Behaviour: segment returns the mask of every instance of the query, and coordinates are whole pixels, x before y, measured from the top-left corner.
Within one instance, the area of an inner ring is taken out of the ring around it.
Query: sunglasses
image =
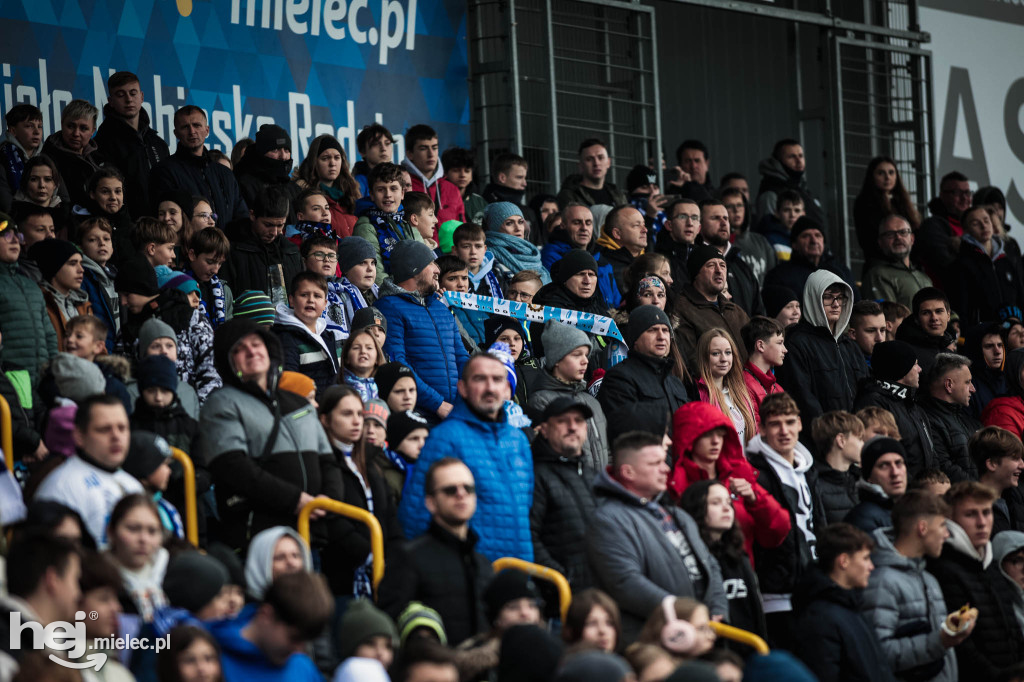
[[[434,494],[440,493],[441,494],[448,497],[453,497],[457,495],[461,489],[463,491],[468,495],[473,495],[476,491],[476,486],[473,484],[457,484],[440,487],[434,489]]]

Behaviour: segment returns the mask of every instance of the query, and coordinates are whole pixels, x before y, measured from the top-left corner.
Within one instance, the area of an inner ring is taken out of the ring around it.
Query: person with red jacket
[[[1004,367],[1007,389],[1006,395],[992,399],[986,406],[982,414],[982,421],[985,426],[996,426],[1007,430],[1024,440],[1024,386],[1021,381],[1024,368],[1024,348],[1018,348],[1007,354]]]
[[[775,548],[783,542],[791,529],[789,515],[774,497],[757,483],[758,472],[746,459],[731,419],[719,409],[707,403],[698,401],[684,404],[673,415],[673,467],[668,484],[668,492],[676,503],[690,483],[715,477],[728,487],[734,496],[737,522],[743,532],[745,549],[752,562],[754,540],[762,547]]]
[[[438,154],[438,135],[430,126],[419,124],[409,128],[405,135],[406,157],[402,162],[403,168],[409,172],[412,182],[411,191],[426,193],[434,201],[438,225],[453,219],[462,222],[466,221],[464,203],[459,189],[447,179]],[[437,230],[435,226],[433,240],[438,241]]]
[[[784,342],[785,329],[776,319],[755,315],[740,331],[741,340],[747,351],[748,359],[743,368],[743,378],[753,404],[755,421],[760,424],[759,409],[762,401],[766,396],[785,391],[775,377],[775,368],[782,365],[787,352]]]

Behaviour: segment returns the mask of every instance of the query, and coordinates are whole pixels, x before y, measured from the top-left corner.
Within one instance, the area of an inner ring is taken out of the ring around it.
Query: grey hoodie
[[[1006,530],[995,535],[991,543],[994,557],[999,564],[1000,571],[1013,587],[1015,597],[1013,605],[1014,613],[1019,625],[1024,629],[1024,588],[1003,570],[1002,562],[1007,556],[1019,550],[1024,548],[1024,532],[1010,530]]]
[[[257,600],[262,600],[266,591],[273,581],[273,555],[278,541],[285,536],[291,537],[297,542],[302,551],[303,563],[303,570],[308,571],[312,570],[312,560],[308,545],[294,529],[284,526],[275,526],[260,532],[253,537],[249,546],[244,571],[247,591],[250,596]]]
[[[853,300],[853,292],[851,287],[837,275],[825,269],[819,269],[808,277],[803,294],[802,309],[804,317],[813,325],[819,327],[829,327],[822,298],[825,291],[830,287],[837,284],[842,286],[846,294],[847,298],[836,326],[831,331],[837,343],[847,328],[852,314]]]

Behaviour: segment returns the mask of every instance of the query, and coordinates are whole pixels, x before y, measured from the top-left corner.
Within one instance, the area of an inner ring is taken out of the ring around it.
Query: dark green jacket
[[[41,290],[37,284],[19,272],[17,264],[0,263],[0,333],[2,337],[4,360],[27,369],[31,377],[33,386],[38,385],[41,365],[58,353],[55,329],[49,319]]]

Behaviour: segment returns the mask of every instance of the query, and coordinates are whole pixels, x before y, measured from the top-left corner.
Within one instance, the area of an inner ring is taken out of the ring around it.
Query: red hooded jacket
[[[772,495],[757,483],[758,471],[746,460],[731,419],[716,407],[704,402],[691,402],[680,407],[673,416],[673,467],[668,484],[669,493],[676,503],[689,484],[709,477],[690,456],[695,443],[701,436],[716,428],[725,427],[727,432],[721,453],[716,464],[716,477],[725,484],[731,478],[742,478],[750,483],[756,495],[756,501],[750,502],[745,498],[738,498],[734,504],[736,519],[743,533],[745,549],[753,565],[753,543],[755,539],[761,547],[775,548],[784,541],[791,528],[789,514]]]

